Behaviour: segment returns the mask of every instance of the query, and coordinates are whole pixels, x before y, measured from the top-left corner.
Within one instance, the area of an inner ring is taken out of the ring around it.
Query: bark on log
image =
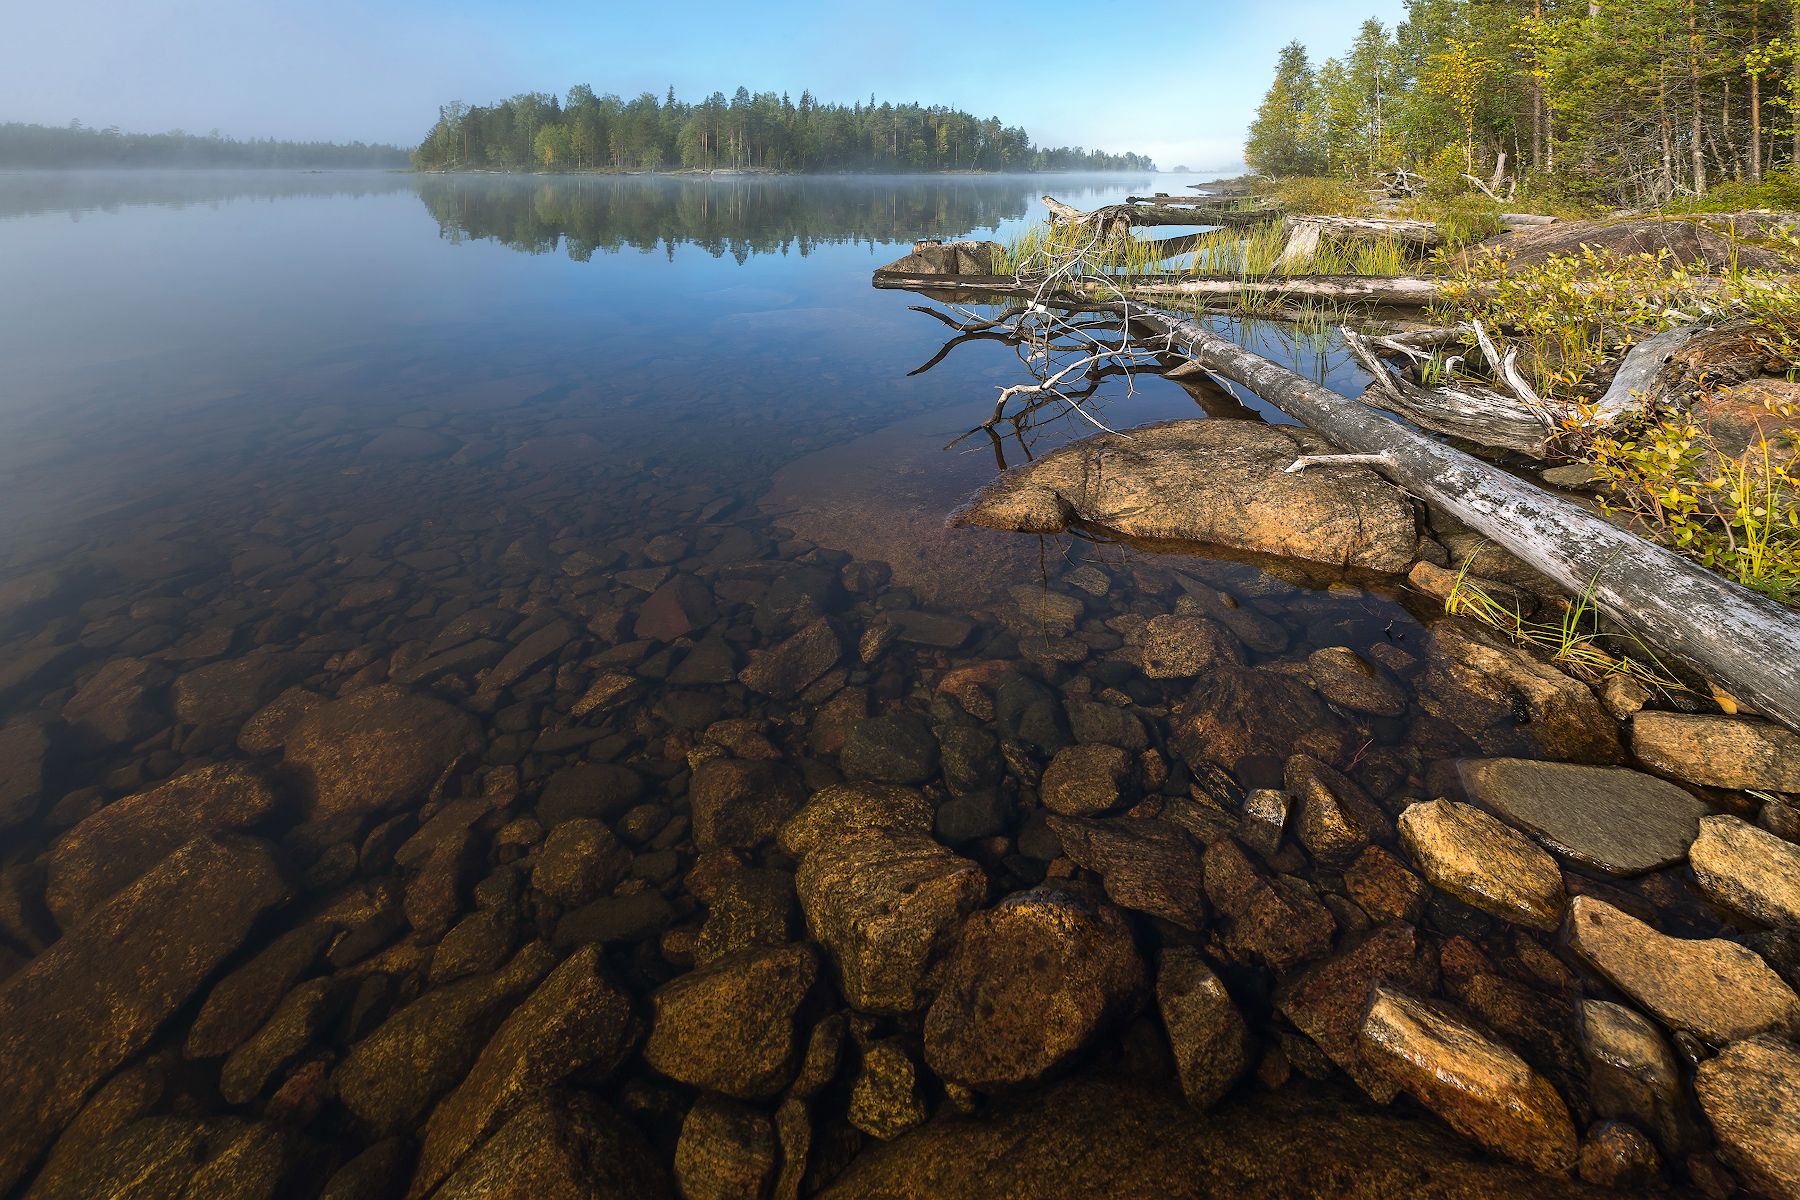
[[[1237,276],[1173,275],[1107,280],[1071,280],[1058,286],[1058,296],[1115,299],[1120,292],[1133,299],[1149,301],[1232,302],[1245,296],[1267,299],[1295,298],[1393,308],[1423,308],[1437,300],[1440,282],[1425,277],[1315,276],[1246,280]],[[873,274],[876,288],[901,290],[946,289],[974,295],[1009,296],[1032,295],[1042,281],[1037,277],[932,275],[880,269]]]
[[[1423,388],[1392,372],[1375,352],[1376,342],[1346,329],[1342,335],[1356,362],[1376,380],[1362,399],[1367,403],[1399,415],[1417,425],[1477,445],[1520,452],[1539,459],[1546,457],[1546,440],[1551,430],[1541,415],[1515,397],[1475,386]]]
[[[1627,354],[1609,386],[1595,406],[1594,419],[1596,424],[1607,424],[1648,407],[1654,407],[1685,380],[1686,373],[1683,369],[1669,370],[1670,362],[1679,352],[1698,339],[1715,331],[1713,326],[1689,323],[1652,336],[1631,349]]]
[[[1191,355],[1203,367],[1248,388],[1349,452],[1388,454],[1392,462],[1375,468],[1432,506],[1449,513],[1576,595],[1590,590],[1598,610],[1689,665],[1716,684],[1792,728],[1800,729],[1800,615],[1480,460],[1405,427],[1233,343],[1191,320],[1153,310],[1133,309],[1131,318]]]

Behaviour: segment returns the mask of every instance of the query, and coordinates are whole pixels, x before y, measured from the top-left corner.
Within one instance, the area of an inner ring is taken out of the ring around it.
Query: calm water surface
[[[985,686],[1014,669],[1071,698],[1133,712],[1154,749],[1182,681],[1146,681],[1124,662],[1122,633],[1194,589],[1225,589],[1258,633],[1256,658],[1296,662],[1312,647],[1403,640],[1419,625],[1392,595],[1271,577],[1250,566],[1083,543],[943,532],[943,513],[997,469],[985,438],[944,448],[990,412],[995,388],[1022,380],[1012,350],[977,341],[915,378],[946,332],[868,279],[920,237],[1009,237],[1035,218],[1045,188],[1086,209],[1156,184],[1137,179],[774,180],[516,179],[274,174],[0,176],[0,480],[0,717],[44,731],[43,787],[0,811],[0,971],[9,975],[81,921],[105,890],[39,904],[44,866],[64,832],[116,800],[204,762],[252,760],[273,771],[281,804],[235,824],[276,839],[304,903],[262,922],[225,970],[301,919],[380,883],[409,919],[343,918],[367,944],[326,960],[369,984],[245,1096],[222,1100],[212,1062],[168,1077],[140,1112],[278,1114],[302,1131],[317,1176],[393,1130],[339,1105],[334,1065],[413,996],[455,974],[431,949],[474,906],[506,914],[499,940],[461,969],[480,974],[534,937],[603,944],[611,972],[638,998],[691,967],[706,911],[691,826],[690,771],[721,751],[758,764],[757,787],[796,795],[834,780],[846,721],[896,709],[977,729],[969,772],[988,790],[939,818],[939,836],[985,864],[997,895],[1041,880],[1058,854],[1029,798],[1042,755],[1005,753],[986,731],[992,701],[938,684],[964,666]],[[308,784],[282,772],[270,721],[245,723],[278,696],[303,707],[395,680],[438,697],[478,722],[479,742],[425,803],[344,820],[308,819]],[[629,811],[605,811],[633,849],[633,868],[594,886],[527,890],[547,784],[581,763],[624,767],[636,781]],[[393,847],[448,798],[502,797],[476,824],[476,850],[435,879],[447,897],[433,909],[415,867],[393,867]],[[733,678],[824,612],[838,624],[844,652],[786,688],[754,690]],[[637,1064],[604,1085],[668,1161],[690,1095]],[[1194,396],[1166,380],[1146,379],[1103,413],[1115,425],[1201,414]],[[1348,391],[1359,384],[1334,353],[1249,330],[1263,347]],[[206,989],[198,987],[142,1045],[151,1062],[171,1063]],[[1393,721],[1365,746],[1390,786],[1407,774]],[[1161,794],[1186,798],[1196,781],[1169,755]],[[1066,419],[1040,428],[1032,452],[1089,429]],[[551,627],[563,634],[530,662],[511,652]],[[850,1133],[813,1166],[817,1183],[855,1146]],[[1279,781],[1273,760],[1243,765],[1238,784]],[[1046,587],[1078,602],[1047,615],[1029,601]],[[741,857],[791,870],[766,842]]]

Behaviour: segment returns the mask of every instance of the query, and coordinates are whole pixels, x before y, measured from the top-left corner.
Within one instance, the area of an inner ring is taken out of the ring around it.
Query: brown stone
[[[1510,1050],[1441,1011],[1379,983],[1359,1033],[1365,1059],[1453,1127],[1497,1153],[1550,1173],[1567,1173],[1577,1162],[1577,1138],[1566,1106],[1553,1087]]]
[[[1288,474],[1284,470],[1300,455],[1330,451],[1323,438],[1295,427],[1201,420],[1178,420],[1134,428],[1127,434],[1101,434],[1064,446],[1007,473],[969,500],[955,518],[960,524],[1033,533],[1060,533],[1075,519],[1130,536],[1207,543],[1236,549],[1389,572],[1403,571],[1414,558],[1418,541],[1412,508],[1402,492],[1365,467]]]
[[[1204,852],[1203,883],[1208,898],[1219,916],[1221,936],[1235,954],[1259,959],[1279,973],[1330,951],[1337,924],[1328,909],[1283,880],[1274,882],[1257,867],[1234,841],[1227,838],[1210,844]]]
[[[799,1064],[801,1044],[796,1022],[798,1011],[817,978],[817,960],[806,946],[745,950],[675,979],[652,995],[653,1023],[643,1052],[646,1063],[669,1077],[704,1090],[742,1099],[770,1099],[791,1081]]]
[[[1119,747],[1101,744],[1067,746],[1058,751],[1044,771],[1040,788],[1042,802],[1051,812],[1070,817],[1092,816],[1117,808],[1124,799],[1131,771],[1131,757]]]
[[[1715,715],[1644,711],[1632,720],[1631,743],[1633,754],[1651,770],[1702,786],[1782,792],[1800,792],[1800,736],[1772,723]]]
[[[1178,1076],[1188,1101],[1198,1109],[1209,1108],[1223,1097],[1248,1070],[1251,1060],[1251,1039],[1247,1025],[1216,974],[1196,950],[1188,947],[1169,947],[1159,956],[1156,978],[1156,1001],[1175,1059]]]
[[[1790,1035],[1800,1030],[1800,997],[1751,949],[1720,939],[1670,938],[1603,901],[1589,896],[1576,896],[1569,906],[1566,925],[1567,942],[1580,958],[1673,1029],[1687,1032],[1719,1046],[1768,1031]]]
[[[927,1013],[924,1030],[926,1062],[938,1076],[980,1090],[1004,1089],[1037,1080],[1061,1067],[1101,1029],[1125,1016],[1140,999],[1147,980],[1129,925],[1119,911],[1067,886],[1049,884],[1011,896],[968,920],[942,986]]]
[[[1170,744],[1194,769],[1202,762],[1233,768],[1246,757],[1270,757],[1284,760],[1293,754],[1307,754],[1325,762],[1343,758],[1349,730],[1309,686],[1289,676],[1252,668],[1220,668],[1204,675],[1173,717]]]
[[[274,792],[260,776],[238,764],[228,763],[200,767],[151,789],[116,801],[88,817],[58,839],[49,852],[44,900],[61,926],[66,929],[181,846],[198,837],[218,832],[246,830],[268,819],[278,808]]]
[[[1350,948],[1310,968],[1281,991],[1276,1002],[1281,1013],[1378,1102],[1389,1103],[1397,1093],[1397,1084],[1367,1058],[1359,1033],[1373,984],[1384,983],[1411,991],[1428,992],[1435,980],[1431,964],[1422,954],[1416,929],[1402,922],[1382,926]]]
[[[1203,862],[1200,848],[1180,826],[1158,818],[1122,818],[1095,820],[1050,816],[1047,823],[1061,843],[1064,853],[1082,868],[1100,875],[1108,897],[1120,906],[1153,915],[1198,933],[1206,927],[1207,907],[1201,885]]]
[[[259,916],[286,898],[287,888],[269,847],[260,842],[223,836],[195,840],[172,854],[102,906],[0,987],[0,1073],[7,1081],[0,1104],[0,1190],[9,1190],[97,1084],[145,1046],[156,1030],[239,945]]]
[[[1242,666],[1246,661],[1244,649],[1234,636],[1206,617],[1162,614],[1151,618],[1145,626],[1140,650],[1143,673],[1148,677],[1159,679],[1192,678],[1220,664]]]
[[[311,785],[311,817],[318,820],[380,813],[420,797],[457,757],[478,745],[478,729],[472,717],[438,700],[382,684],[356,692],[306,713],[293,727],[285,743],[285,760]]]
[[[1410,805],[1399,821],[1402,844],[1429,882],[1462,902],[1514,922],[1550,933],[1559,927],[1566,898],[1562,875],[1555,859],[1530,840],[1480,809],[1442,799]]]
[[[1766,1034],[1731,1044],[1696,1069],[1695,1090],[1718,1139],[1723,1156],[1755,1194],[1773,1200],[1785,1200],[1800,1194],[1800,1049],[1785,1039]]]

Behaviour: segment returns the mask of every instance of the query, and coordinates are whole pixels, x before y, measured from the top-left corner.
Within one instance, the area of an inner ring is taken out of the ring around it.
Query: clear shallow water
[[[1131,707],[1160,749],[1163,722],[1189,683],[1144,681],[1128,665],[1122,634],[1195,587],[1224,589],[1260,634],[1252,660],[1297,664],[1314,647],[1418,642],[1419,622],[1392,592],[1270,576],[1253,566],[1085,543],[943,533],[943,514],[997,469],[984,439],[944,447],[990,413],[995,388],[1021,381],[1011,350],[976,342],[916,378],[947,332],[868,279],[918,238],[1009,237],[1035,218],[1043,190],[1088,209],[1154,183],[1125,178],[858,180],[502,179],[389,175],[90,175],[0,176],[0,474],[6,498],[0,539],[0,645],[0,720],[40,721],[51,733],[42,796],[0,828],[0,868],[13,898],[0,925],[0,969],[16,970],[83,914],[27,914],[59,836],[111,802],[206,761],[275,760],[239,747],[245,719],[289,687],[331,698],[397,678],[472,715],[481,737],[448,794],[517,793],[505,815],[530,817],[548,781],[583,761],[622,765],[643,780],[641,871],[612,886],[614,899],[661,893],[654,920],[600,937],[615,975],[637,1000],[687,968],[706,909],[691,886],[690,769],[718,749],[775,761],[787,788],[813,789],[837,778],[831,722],[891,710],[970,721],[936,690],[950,670],[1025,669],[1069,697]],[[1030,793],[1042,764],[1008,758],[993,813],[959,811],[961,850],[984,863],[996,895],[1040,881],[1056,856]],[[367,824],[304,822],[290,806],[251,825],[274,839],[314,907],[372,879],[417,884],[364,844]],[[429,981],[438,928],[389,931],[380,992],[356,1027],[321,1031],[299,1058],[331,1064]],[[732,677],[803,624],[814,600],[835,613],[845,652],[802,691],[770,699]],[[688,1096],[635,1065],[607,1085],[668,1161]],[[120,659],[148,664],[118,737],[74,729],[85,687]],[[1418,764],[1402,721],[1369,729],[1361,776],[1384,801]],[[504,840],[486,824],[479,865],[450,881],[453,918],[473,906],[476,882],[533,861],[533,842]],[[1102,413],[1116,425],[1201,414],[1193,395],[1170,382],[1140,377],[1137,394]],[[370,1131],[325,1095],[300,1124],[329,1164],[371,1142]],[[502,651],[560,620],[572,639],[497,689],[483,683]],[[147,1111],[262,1112],[279,1079],[250,1103],[223,1103],[202,1069]],[[1333,351],[1294,346],[1267,329],[1244,335],[1347,392],[1361,383]],[[559,933],[580,903],[555,904],[535,893],[511,917],[507,946]],[[1050,628],[1023,608],[1044,586],[1085,598],[1078,627]],[[939,618],[930,633],[859,653],[881,613]],[[648,596],[675,572],[704,581],[705,602],[650,616]],[[494,648],[420,675],[430,655],[468,647],[471,613],[496,630]],[[608,676],[630,679],[628,703],[576,711]],[[1240,764],[1238,784],[1280,785],[1278,756]],[[1040,428],[1032,452],[1091,429],[1066,419]],[[1195,781],[1171,754],[1161,794],[1181,798]],[[783,870],[793,864],[766,847],[751,857]],[[182,680],[213,669],[201,699]],[[180,1015],[154,1045],[181,1041]]]

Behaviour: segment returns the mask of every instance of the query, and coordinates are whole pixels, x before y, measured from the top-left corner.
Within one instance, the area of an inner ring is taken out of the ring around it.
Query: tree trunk
[[[1704,152],[1704,114],[1701,91],[1701,42],[1697,21],[1697,0],[1687,0],[1688,65],[1691,117],[1690,129],[1692,174],[1696,193],[1703,196],[1708,188]]]
[[[1762,181],[1762,128],[1760,78],[1760,71],[1751,71],[1748,78],[1750,102],[1750,138],[1749,177],[1754,184]],[[1751,46],[1754,51],[1760,49],[1760,0],[1751,0]]]
[[[1249,351],[1193,321],[1153,310],[1134,309],[1131,317],[1189,354],[1203,367],[1240,384],[1350,452],[1388,455],[1380,472],[1433,507],[1446,511],[1575,595],[1590,594],[1600,613],[1632,630],[1650,644],[1682,659],[1706,678],[1792,728],[1800,729],[1800,615],[1481,460],[1420,434]]]

